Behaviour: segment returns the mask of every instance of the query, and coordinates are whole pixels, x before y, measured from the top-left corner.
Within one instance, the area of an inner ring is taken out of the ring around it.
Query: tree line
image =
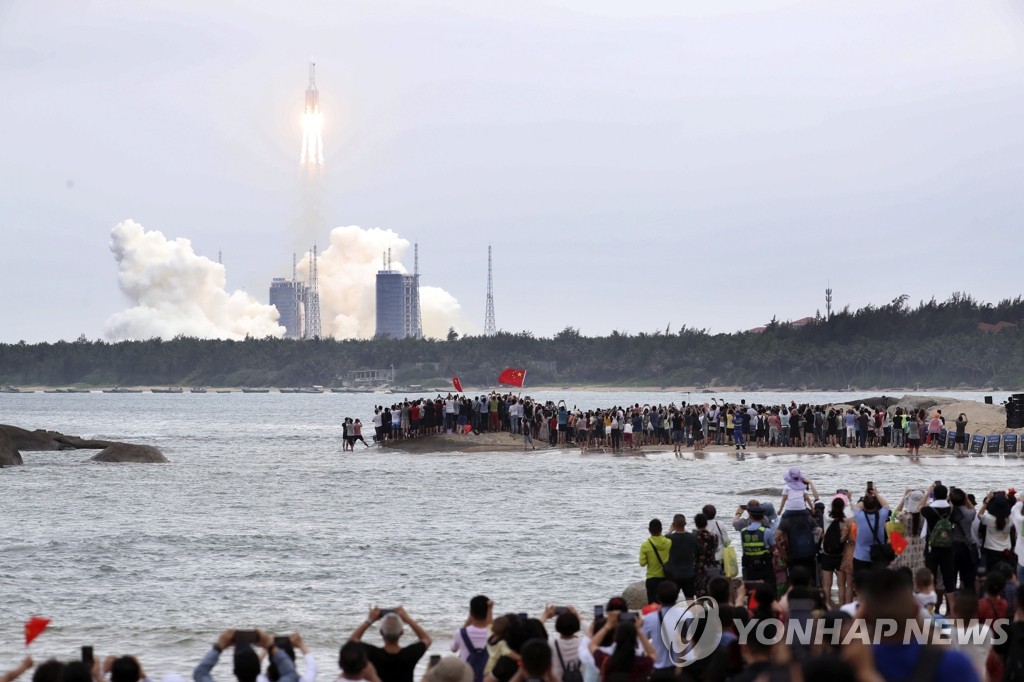
[[[452,331],[446,339],[298,340],[279,339],[207,340],[184,337],[113,343],[82,338],[72,342],[0,344],[0,384],[68,386],[145,385],[274,386],[337,385],[347,371],[363,368],[397,368],[399,383],[442,384],[455,372],[465,384],[493,385],[500,370],[511,365],[529,368],[528,384],[689,385],[831,390],[852,387],[998,387],[1008,390],[1024,386],[1024,299],[1019,297],[994,304],[982,303],[965,294],[955,294],[945,301],[930,300],[911,308],[904,295],[885,305],[843,310],[801,326],[774,320],[760,333],[711,334],[708,330],[688,328],[644,332],[614,331],[605,337],[587,337],[571,326],[547,339],[526,332],[460,337]],[[1002,321],[1015,324],[992,334],[978,329],[979,323],[995,324]]]

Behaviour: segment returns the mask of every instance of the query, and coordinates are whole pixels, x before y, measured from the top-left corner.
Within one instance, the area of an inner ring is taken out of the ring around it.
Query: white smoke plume
[[[383,267],[383,254],[391,248],[392,270],[407,273],[412,270],[400,262],[406,254],[410,260],[412,255],[409,241],[398,236],[394,231],[375,228],[366,229],[353,225],[345,227],[336,227],[330,232],[330,246],[319,255],[318,271],[324,334],[339,338],[372,338],[375,333],[376,309],[375,289],[376,273]],[[445,338],[451,326],[461,334],[474,331],[473,325],[466,320],[459,302],[449,293],[441,288],[420,285],[421,311],[424,335],[429,338]],[[309,255],[299,264],[303,279],[308,279]]]
[[[118,264],[118,284],[134,306],[110,317],[105,326],[106,336],[113,340],[159,338],[170,339],[178,335],[201,338],[242,339],[246,337],[281,337],[285,330],[277,322],[279,316],[275,307],[261,304],[243,291],[227,292],[225,270],[223,266],[195,253],[189,240],[180,238],[168,241],[160,231],[146,231],[143,226],[127,219],[112,230],[110,247]]]

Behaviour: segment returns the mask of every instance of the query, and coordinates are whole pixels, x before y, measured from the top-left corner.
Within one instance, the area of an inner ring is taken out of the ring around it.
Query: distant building
[[[399,339],[406,338],[423,338],[419,298],[419,274],[409,275],[390,269],[389,258],[385,263],[385,269],[378,272],[376,278],[376,336]]]
[[[272,278],[269,294],[269,303],[279,311],[279,324],[286,329],[285,338],[303,338],[304,333],[306,292],[307,288],[305,284],[282,278]]]

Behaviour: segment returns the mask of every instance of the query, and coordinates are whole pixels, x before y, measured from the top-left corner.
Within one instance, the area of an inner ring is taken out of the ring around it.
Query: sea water
[[[92,451],[23,453],[25,466],[0,469],[0,618],[1,668],[17,662],[25,619],[34,614],[50,617],[54,624],[32,647],[34,657],[77,658],[80,645],[93,645],[98,655],[136,653],[152,678],[172,672],[188,675],[220,631],[230,627],[302,632],[320,662],[322,680],[336,676],[337,650],[374,604],[386,607],[402,604],[444,647],[463,622],[470,597],[484,593],[496,602],[496,612],[538,612],[547,604],[571,604],[587,612],[645,574],[637,562],[649,519],[683,512],[690,518],[706,503],[715,503],[724,521],[753,495],[776,502],[783,472],[797,463],[825,495],[840,487],[860,491],[870,479],[895,507],[906,486],[924,486],[939,478],[982,496],[991,488],[1024,487],[1024,462],[993,457],[961,460],[946,457],[913,464],[900,454],[866,457],[799,452],[766,458],[750,451],[742,462],[729,452],[677,459],[670,452],[638,457],[580,453],[569,448],[503,452],[410,454],[374,448],[342,452],[340,422],[346,416],[362,418],[368,441],[373,406],[402,396],[374,394],[34,394],[0,394],[0,423],[155,445],[170,459],[166,466],[88,463]],[[539,400],[562,399],[580,408],[739,398],[732,396],[626,392],[533,393]],[[850,394],[744,394],[751,402],[842,401]],[[981,400],[981,393],[955,393],[954,398]],[[229,660],[219,674],[229,677]]]

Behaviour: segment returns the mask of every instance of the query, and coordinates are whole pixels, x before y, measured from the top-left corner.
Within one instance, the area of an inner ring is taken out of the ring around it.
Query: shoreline
[[[377,444],[367,449],[377,449],[383,452],[401,452],[413,454],[477,454],[491,452],[563,452],[580,456],[603,455],[644,458],[650,455],[673,455],[673,448],[671,444],[641,446],[634,450],[624,449],[616,452],[609,448],[592,448],[584,452],[574,445],[551,445],[534,441],[537,450],[525,449],[522,437],[503,432],[462,435],[454,434],[434,434]],[[1024,453],[995,453],[956,457],[954,450],[921,448],[919,458],[911,458],[906,449],[886,447],[848,448],[837,446],[792,447],[788,448],[748,446],[746,450],[736,450],[734,446],[710,445],[700,451],[686,446],[678,456],[683,459],[699,459],[705,455],[741,455],[745,458],[759,458],[792,455],[821,455],[863,457],[894,456],[913,461],[938,458],[973,459],[1011,459],[1024,458]]]

